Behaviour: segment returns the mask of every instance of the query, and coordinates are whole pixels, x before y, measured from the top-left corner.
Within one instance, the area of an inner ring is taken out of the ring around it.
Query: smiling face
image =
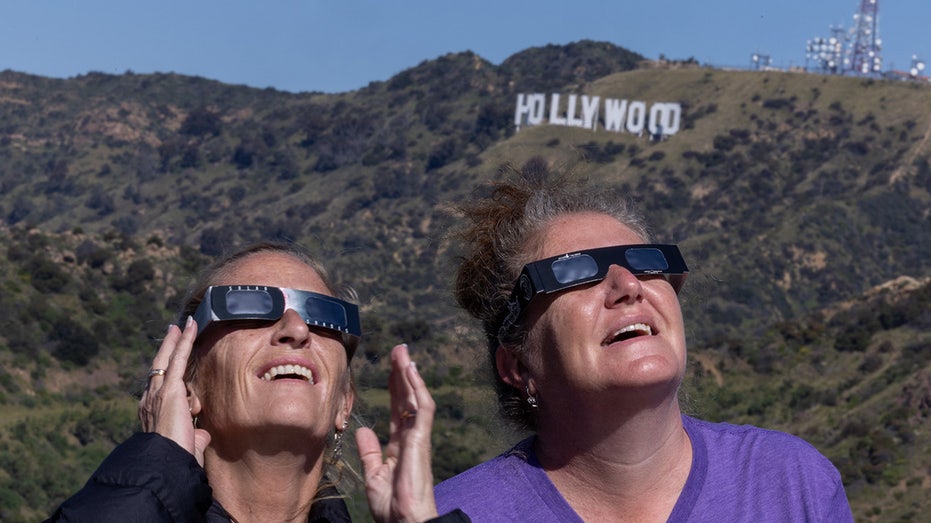
[[[683,322],[677,296],[671,285],[661,276],[636,277],[626,269],[613,264],[603,281],[535,298],[528,308],[525,323],[528,329],[523,374],[512,372],[509,380],[522,389],[527,380],[542,404],[560,408],[576,408],[580,405],[593,405],[592,401],[617,406],[619,401],[635,401],[646,396],[674,398],[685,371],[686,348]],[[532,259],[537,260],[570,252],[601,247],[644,243],[643,239],[611,216],[592,213],[562,215],[551,221],[541,235]]]
[[[218,322],[210,326],[198,340],[199,359],[195,376],[190,387],[197,399],[199,425],[210,432],[217,444],[225,437],[234,438],[256,432],[285,434],[291,432],[280,429],[295,429],[303,437],[324,439],[332,428],[341,426],[352,404],[346,351],[337,333],[322,328],[310,328],[294,310],[288,309],[278,321],[250,320]],[[332,295],[318,274],[298,258],[279,252],[257,252],[235,262],[219,273],[214,285],[261,285],[291,288]]]

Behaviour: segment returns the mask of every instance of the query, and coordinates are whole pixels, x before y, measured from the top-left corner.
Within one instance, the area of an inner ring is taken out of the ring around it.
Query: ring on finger
[[[151,378],[155,376],[163,376],[167,373],[165,369],[152,368],[148,373],[148,378]]]
[[[403,411],[402,411],[400,415],[400,418],[402,421],[410,419],[416,418],[417,412],[416,410],[411,409],[407,409]]]

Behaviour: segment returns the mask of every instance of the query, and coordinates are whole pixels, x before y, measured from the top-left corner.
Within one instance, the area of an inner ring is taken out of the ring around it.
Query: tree
[[[188,135],[200,137],[209,135],[216,136],[220,134],[221,130],[221,119],[217,114],[203,107],[191,111],[182,123],[179,132],[184,135]]]

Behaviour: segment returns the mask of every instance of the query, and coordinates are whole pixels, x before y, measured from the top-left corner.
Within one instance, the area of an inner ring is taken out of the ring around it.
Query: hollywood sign
[[[564,106],[560,104],[561,94],[551,94],[547,119],[547,105],[546,95],[537,93],[531,94],[520,93],[517,98],[514,122],[518,129],[523,125],[539,125],[545,123],[596,130],[601,113],[604,128],[609,131],[639,134],[646,130],[653,136],[673,135],[679,131],[681,116],[681,105],[677,103],[655,103],[648,107],[646,102],[605,98],[602,111],[601,97],[572,94],[568,95]]]

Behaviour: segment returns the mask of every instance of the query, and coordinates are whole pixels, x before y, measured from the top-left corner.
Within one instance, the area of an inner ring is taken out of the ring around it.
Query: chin
[[[317,405],[313,405],[307,401],[283,401],[267,405],[261,409],[261,419],[266,420],[270,423],[299,426],[312,424],[313,420],[319,417],[320,410]]]
[[[625,370],[621,376],[625,382],[632,385],[637,384],[643,386],[660,385],[674,383],[677,388],[684,376],[684,369],[675,361],[663,356],[654,355],[640,358],[628,363]]]

